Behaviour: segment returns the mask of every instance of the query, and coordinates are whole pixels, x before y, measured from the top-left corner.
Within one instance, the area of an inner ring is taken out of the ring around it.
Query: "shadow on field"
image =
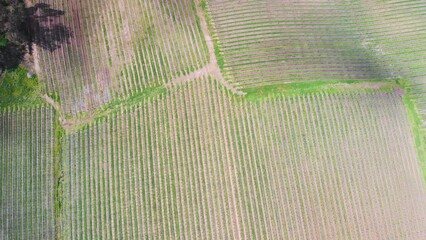
[[[68,43],[70,38],[72,34],[71,30],[63,24],[62,24],[60,20],[60,16],[64,15],[64,11],[60,10],[52,9],[49,4],[42,3],[38,3],[31,7],[27,8],[27,14],[29,22],[31,42],[44,49],[49,51],[53,51],[61,47],[62,43]]]

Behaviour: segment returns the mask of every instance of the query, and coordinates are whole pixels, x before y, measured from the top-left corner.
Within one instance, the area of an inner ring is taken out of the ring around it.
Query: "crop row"
[[[358,16],[359,22],[366,29],[365,42],[373,47],[374,50],[387,60],[394,70],[403,78],[408,79],[412,86],[411,93],[417,100],[419,108],[424,120],[426,120],[426,70],[424,62],[426,55],[426,35],[423,33],[426,28],[426,20],[425,16],[426,2],[422,1],[408,1],[394,0],[389,1],[385,4],[375,4],[370,1],[361,1],[361,3],[354,12],[354,16]]]
[[[209,1],[209,9],[213,17],[214,23],[226,62],[225,69],[233,74],[233,83],[237,88],[254,87],[262,85],[296,81],[324,80],[335,79],[365,79],[382,79],[392,77],[391,71],[383,59],[377,58],[361,45],[360,30],[352,18],[348,4],[331,2],[317,2],[313,3],[295,2],[270,1],[246,1],[242,2],[226,1]]]
[[[231,74],[229,81],[238,88],[244,88],[298,81],[323,80],[360,80],[402,78],[413,78],[416,84],[424,83],[424,69],[422,65],[426,48],[422,32],[426,27],[424,12],[426,5],[423,1],[404,1],[398,0],[379,2],[366,0],[354,1],[346,1],[286,2],[273,0],[251,1],[224,1],[210,0],[208,5],[225,60],[225,70]]]
[[[40,107],[42,108],[27,110],[9,110],[4,112],[0,112],[0,189],[0,237],[6,239],[53,239],[54,236],[53,195],[53,112],[49,108]]]
[[[225,174],[211,155],[218,155],[218,148],[214,146],[215,141],[211,138],[210,147],[201,152],[202,139],[207,139],[202,137],[195,126],[194,113],[190,111],[191,107],[201,107],[205,105],[195,101],[194,97],[185,97],[180,90],[171,98],[144,104],[134,109],[126,110],[78,133],[65,139],[65,158],[67,177],[66,198],[70,199],[66,218],[70,227],[69,233],[71,237],[136,239],[145,238],[216,238],[211,236],[225,236],[224,230],[230,226],[224,223],[225,218],[224,214],[229,207],[226,201],[222,201],[225,195],[220,192],[221,187],[215,181],[223,181]],[[211,113],[212,109],[203,109],[210,112],[204,121],[213,121]],[[198,90],[199,95],[203,86],[199,83]],[[208,205],[214,209],[202,208]],[[187,117],[191,122],[184,123]],[[200,196],[197,192],[205,193]],[[202,159],[199,154],[205,155]],[[222,200],[216,201],[219,196]],[[216,116],[215,121],[220,121]]]
[[[213,79],[206,78],[185,84],[156,99],[142,103],[128,109],[124,107],[117,113],[65,137],[63,154],[65,178],[65,222],[67,238],[116,239],[164,238],[169,239],[282,239],[349,238],[360,239],[399,238],[418,239],[424,234],[426,209],[423,203],[426,198],[413,139],[403,103],[398,93],[388,92],[332,95],[318,94],[301,97],[283,97],[251,102],[230,95]]]
[[[61,1],[47,0],[42,3],[50,4],[49,8],[64,11],[63,15],[52,17],[52,26],[62,25],[69,29],[72,34],[67,43],[62,43],[60,47],[53,50],[38,48],[39,54],[39,64],[49,92],[58,92],[61,98],[61,102],[64,112],[71,115],[75,115],[83,111],[89,111],[104,104],[110,100],[117,94],[121,96],[127,96],[140,91],[146,87],[165,83],[201,67],[208,61],[208,54],[193,1],[187,0],[183,1],[139,0],[111,2],[101,1]]]

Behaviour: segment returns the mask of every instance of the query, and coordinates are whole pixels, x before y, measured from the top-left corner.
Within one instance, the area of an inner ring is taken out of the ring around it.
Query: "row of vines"
[[[90,111],[103,105],[116,97],[126,97],[141,91],[145,88],[159,85],[165,83],[202,67],[208,62],[208,56],[207,49],[193,1],[137,0],[112,2],[108,1],[62,1],[44,0],[42,4],[46,4],[52,9],[62,11],[62,15],[50,16],[48,26],[63,25],[70,31],[71,37],[64,43],[56,49],[48,49],[38,48],[39,70],[43,77],[48,92],[59,92],[62,108],[65,114],[75,116],[82,112]]]
[[[14,109],[10,109],[0,113],[0,239],[54,239],[54,203],[53,188],[54,183],[53,168],[53,150],[54,146],[53,125],[54,117],[52,109],[42,107],[35,109],[22,110]]]
[[[276,84],[292,82],[326,80],[367,80],[404,78],[409,80],[413,88],[412,94],[424,100],[419,100],[422,113],[426,111],[424,96],[426,88],[424,61],[426,50],[424,30],[426,26],[425,16],[426,2],[419,0],[408,1],[402,0],[378,1],[373,0],[341,1],[304,1],[250,0],[239,1],[221,0],[210,0],[207,9],[212,18],[222,54],[225,58],[224,70],[228,73],[228,79],[236,88],[248,88],[271,84]]]
[[[129,108],[123,106],[120,111],[63,138],[63,155],[65,179],[64,196],[67,200],[64,217],[65,237],[73,239],[255,239],[338,239],[344,238],[363,239],[393,238],[420,239],[425,235],[426,197],[413,138],[400,94],[392,92],[382,92],[343,94],[315,94],[304,96],[274,98],[252,101],[229,95],[214,79],[207,78],[186,84],[162,96]]]

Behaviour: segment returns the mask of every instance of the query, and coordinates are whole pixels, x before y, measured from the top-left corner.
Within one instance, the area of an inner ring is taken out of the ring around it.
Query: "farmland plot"
[[[236,237],[232,224],[236,221],[231,177],[228,173],[229,159],[228,145],[230,145],[228,134],[220,130],[225,126],[226,120],[213,112],[229,115],[231,106],[225,96],[217,92],[218,85],[206,84],[210,80],[205,79],[194,84],[187,84],[181,89],[159,99],[143,103],[130,109],[124,109],[119,113],[65,137],[63,155],[65,178],[65,192],[64,198],[68,200],[65,216],[66,238],[113,239],[140,239],[144,238],[157,239],[220,239]],[[221,105],[227,101],[227,105]]]
[[[271,84],[301,81],[334,80],[362,80],[396,78],[409,79],[409,83],[412,87],[410,94],[415,97],[424,121],[426,121],[426,71],[424,59],[426,52],[425,18],[426,2],[419,0],[410,1],[398,0],[382,1],[368,0],[346,1],[278,1],[272,0],[252,1],[208,0],[208,11],[212,16],[219,43],[225,59],[224,69],[227,73],[228,81],[238,88],[248,88]]]
[[[364,29],[365,35],[363,35],[363,45],[375,52],[381,58],[385,59],[392,67],[394,72],[397,72],[401,77],[409,79],[412,87],[411,93],[417,100],[423,118],[426,122],[426,69],[425,65],[426,51],[426,36],[425,32],[426,26],[426,2],[421,0],[413,1],[408,1],[396,0],[379,2],[379,1],[362,0],[354,4],[354,17],[358,20],[357,24]]]
[[[422,1],[406,1],[396,0],[381,2],[366,0],[362,0],[353,5],[353,18],[357,20],[357,25],[363,28],[365,33],[362,40],[364,46],[369,47],[379,56],[394,64],[395,71],[404,76],[412,78],[420,77],[424,77],[426,73],[423,60],[426,53],[426,36],[424,32],[426,25],[425,13],[426,7],[426,2]]]
[[[63,11],[62,15],[50,17],[52,25],[61,24],[68,28],[72,34],[68,42],[62,44],[59,48],[47,50],[40,47],[36,50],[37,65],[47,88],[49,92],[58,92],[61,98],[62,110],[69,115],[75,115],[84,111],[89,111],[101,106],[117,96],[127,96],[140,91],[144,88],[169,82],[173,79],[203,67],[208,62],[208,54],[204,38],[201,32],[198,17],[192,0],[176,1],[153,0],[107,1],[62,1],[46,0],[41,3],[47,4],[52,9]]]
[[[345,238],[361,239],[394,238],[421,239],[426,233],[426,205],[426,190],[423,184],[413,139],[401,96],[392,92],[379,92],[352,94],[315,94],[306,96],[273,98],[254,102],[230,95],[214,80],[207,78],[183,84],[161,97],[144,102],[128,109],[123,107],[119,112],[66,136],[63,141],[63,156],[65,179],[64,198],[68,199],[65,207],[64,222],[66,238],[113,239],[139,239],[143,238],[188,239],[322,239]]]
[[[351,13],[351,1],[288,1],[266,0],[257,1],[251,0],[238,1],[224,0],[209,0],[208,11],[212,17],[217,36],[225,60],[224,71],[231,73],[228,80],[238,88],[245,88],[265,85],[298,81],[336,80],[363,80],[391,78],[395,77],[388,65],[383,59],[377,58],[375,53],[363,47],[360,38],[361,30],[356,24]]]
[[[41,107],[36,109],[22,110],[8,110],[4,112],[0,112],[0,185],[1,189],[0,194],[0,239],[53,239],[54,235],[53,171],[53,146],[54,142],[53,129],[53,112],[50,108]]]
[[[305,97],[287,97],[250,104],[242,104],[235,112],[236,120],[233,128],[237,137],[234,142],[234,151],[238,154],[236,168],[239,192],[237,197],[241,211],[240,219],[244,238],[274,239],[422,239],[426,233],[426,225],[424,220],[426,216],[426,192],[420,171],[418,158],[403,104],[400,97],[393,93],[377,93],[330,95],[309,95]]]

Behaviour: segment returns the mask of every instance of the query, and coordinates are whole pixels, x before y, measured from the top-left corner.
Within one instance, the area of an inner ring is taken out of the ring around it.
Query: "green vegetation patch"
[[[426,130],[423,123],[423,120],[419,111],[419,109],[415,99],[410,93],[412,89],[410,81],[406,80],[397,80],[398,84],[403,88],[405,93],[402,97],[403,102],[407,111],[407,116],[410,122],[412,128],[412,132],[419,161],[420,168],[423,176],[424,181],[426,184]]]
[[[108,104],[104,106],[104,108],[109,109],[117,107],[117,106],[125,104],[126,105],[134,105],[141,102],[146,99],[154,98],[166,93],[167,93],[168,89],[161,85],[156,85],[154,86],[148,87],[142,90],[142,91],[132,95],[126,98],[119,98],[112,101]]]
[[[8,42],[7,38],[3,35],[1,36],[0,37],[0,49],[6,47],[8,43]]]
[[[204,16],[206,20],[209,32],[212,37],[213,44],[214,46],[214,50],[216,57],[217,63],[221,71],[221,72],[225,72],[225,62],[223,54],[220,47],[218,39],[215,37],[215,30],[212,22],[213,22],[212,18],[208,11],[207,6],[207,1],[205,0],[201,0],[200,5],[201,8]]]
[[[59,107],[61,104],[60,96],[59,92],[49,92],[51,93],[47,93],[47,96],[51,98],[54,102],[58,104]]]
[[[6,70],[0,77],[0,108],[15,106],[24,107],[32,107],[37,106],[43,104],[43,101],[39,98],[40,92],[40,85],[37,77],[27,78],[27,71],[24,67],[20,66],[13,70]]]
[[[414,138],[416,148],[419,159],[419,163],[424,180],[426,184],[426,131],[423,125],[423,121],[419,113],[418,108],[414,99],[409,94],[405,94],[402,98],[404,104],[407,110],[407,116],[411,124],[412,129],[412,133]]]
[[[53,162],[54,161],[54,200],[55,234],[55,239],[62,239],[62,227],[63,205],[63,170],[61,158],[62,152],[62,138],[65,134],[65,131],[61,125],[59,119],[59,113],[55,110],[54,127],[54,134],[55,140],[53,152],[54,156]]]
[[[403,88],[398,84],[398,80],[382,80],[364,81],[350,80],[346,81],[342,80],[343,81],[314,81],[290,83],[283,84],[269,85],[259,87],[242,89],[242,91],[247,93],[244,97],[245,100],[254,101],[262,100],[266,98],[277,97],[285,95],[285,96],[300,95],[305,95],[317,93],[334,94],[348,93],[355,92],[392,91]]]
[[[154,86],[145,88],[143,91],[137,93],[125,98],[118,97],[113,100],[107,104],[93,112],[86,112],[81,114],[76,117],[67,119],[68,123],[72,123],[72,126],[67,128],[66,131],[68,133],[74,132],[99,120],[103,119],[109,115],[112,115],[120,111],[121,107],[130,107],[141,103],[147,101],[157,98],[167,93],[168,89],[161,85],[156,85]]]

